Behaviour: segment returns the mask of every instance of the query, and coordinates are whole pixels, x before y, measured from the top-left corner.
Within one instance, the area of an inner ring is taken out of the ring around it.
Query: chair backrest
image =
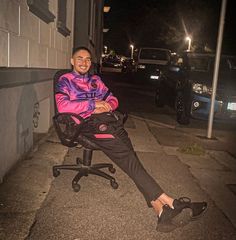
[[[81,124],[79,124],[75,123],[74,118],[77,118],[82,124],[83,120],[80,116],[79,116],[73,113],[59,113],[58,110],[55,97],[56,93],[56,86],[61,76],[64,74],[71,72],[71,70],[67,69],[63,69],[65,70],[59,70],[59,71],[55,73],[53,80],[54,80],[54,100],[55,114],[53,118],[53,123],[58,136],[62,144],[68,147],[74,147],[79,144],[78,143],[78,137],[80,132]]]
[[[53,79],[53,83],[54,99],[54,111],[56,115],[58,112],[58,110],[55,97],[56,91],[56,86],[61,76],[72,71],[71,69],[63,69],[58,71],[54,74]]]

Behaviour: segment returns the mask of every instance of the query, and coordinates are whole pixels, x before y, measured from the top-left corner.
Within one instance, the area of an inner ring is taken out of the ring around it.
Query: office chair
[[[70,148],[75,147],[80,144],[83,149],[83,158],[76,157],[76,164],[66,165],[59,165],[53,166],[53,176],[58,178],[61,170],[71,170],[79,172],[75,176],[72,181],[72,187],[75,192],[78,192],[80,189],[79,181],[83,176],[87,176],[90,174],[96,175],[108,179],[113,189],[118,189],[118,184],[114,178],[100,169],[108,169],[111,173],[115,173],[116,170],[111,163],[103,163],[91,164],[92,160],[93,150],[100,150],[98,146],[90,141],[90,140],[81,134],[80,131],[87,119],[84,119],[78,115],[73,113],[59,113],[57,109],[56,102],[54,96],[55,114],[53,118],[53,123],[57,134],[62,144]],[[60,77],[61,76],[66,73],[71,72],[71,70],[59,70],[54,76],[54,95],[56,94],[55,87]],[[80,122],[80,125],[74,122],[73,118],[77,118]]]

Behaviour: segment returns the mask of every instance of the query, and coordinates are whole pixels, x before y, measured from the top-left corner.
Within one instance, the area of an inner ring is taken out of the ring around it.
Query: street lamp
[[[104,46],[104,53],[107,54],[107,46]]]
[[[188,41],[188,47],[187,51],[190,51],[191,49],[191,43],[192,39],[188,36],[188,38],[187,36],[185,40]]]
[[[104,6],[104,10],[103,8],[104,12],[104,13],[108,13],[109,12],[111,7],[109,6]]]
[[[131,59],[133,59],[134,46],[134,45],[131,44],[130,46],[131,50]]]

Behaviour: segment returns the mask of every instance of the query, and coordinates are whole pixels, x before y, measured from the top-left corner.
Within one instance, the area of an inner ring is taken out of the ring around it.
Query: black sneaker
[[[186,201],[178,200],[174,200],[173,205],[174,208],[170,208],[168,205],[164,205],[163,208],[163,210],[160,216],[158,216],[157,226],[156,230],[160,232],[170,232],[174,230],[178,227],[180,227],[184,226],[188,223],[190,222],[190,212],[184,211],[183,211],[187,206],[186,207],[186,202],[188,202],[189,204],[190,201],[183,198]]]
[[[173,218],[172,222],[177,225],[179,226],[183,226],[187,224],[191,221],[197,219],[203,215],[206,212],[207,208],[207,203],[205,202],[190,202],[192,201],[188,198],[186,197],[182,197],[178,199],[175,199],[173,203],[174,208],[181,210],[181,214],[175,215],[177,216]]]
[[[159,216],[158,217],[158,224],[162,223],[166,223],[171,221],[172,218],[178,214],[178,212],[171,208],[167,205],[164,205],[162,211],[161,215]]]
[[[178,209],[182,209],[187,208],[190,206],[191,200],[190,198],[186,197],[180,197],[179,199],[175,199],[173,202],[173,207]]]
[[[192,214],[191,216],[193,220],[196,219],[198,219],[200,217],[206,212],[207,208],[207,203],[205,202],[194,202],[190,203],[190,209],[192,210]]]
[[[207,203],[205,202],[191,202],[190,198],[182,197],[174,200],[173,205],[173,209],[166,205],[163,206],[163,212],[162,212],[160,217],[158,216],[157,226],[157,230],[160,231],[164,232],[168,232],[172,231],[178,227],[182,227],[186,225],[191,221],[200,217],[206,211],[207,207]]]
[[[205,202],[191,202],[191,199],[190,199],[186,197],[182,197],[177,200],[175,199],[173,203],[174,208],[180,209],[184,209],[187,208],[191,209],[191,218],[194,219],[195,219],[203,215],[207,209],[207,203]]]
[[[163,210],[160,217],[158,215],[158,223],[165,223],[169,222],[182,211],[183,208],[175,208],[173,209],[168,206],[169,205],[164,205],[163,208]]]
[[[172,218],[178,214],[176,211],[172,211],[175,209],[171,209],[168,205],[164,205],[163,208],[163,210],[160,216],[157,216],[157,225],[156,229],[158,232],[162,232],[167,233],[172,231],[176,229],[177,227],[172,221],[171,222]]]

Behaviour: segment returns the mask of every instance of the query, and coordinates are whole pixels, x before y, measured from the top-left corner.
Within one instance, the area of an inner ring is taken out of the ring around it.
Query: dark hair
[[[89,52],[89,53],[92,57],[92,54],[90,50],[86,47],[82,46],[74,48],[73,47],[72,56],[77,52],[81,50],[85,50],[85,51]]]

